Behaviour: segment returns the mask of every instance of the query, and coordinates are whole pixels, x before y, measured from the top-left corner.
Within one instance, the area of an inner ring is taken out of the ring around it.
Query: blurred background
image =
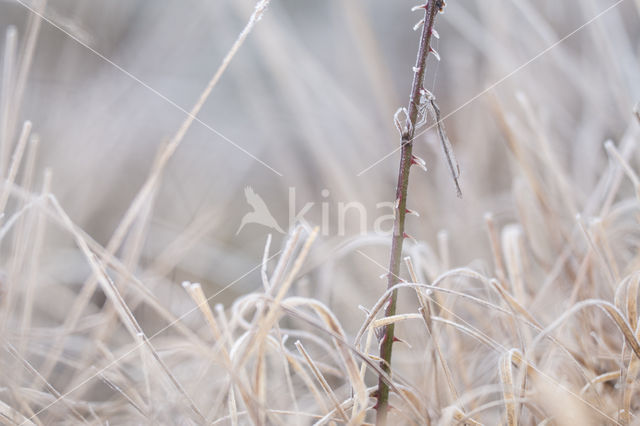
[[[409,11],[415,2],[366,0],[311,2],[273,1],[197,116],[205,123],[265,163],[266,167],[196,121],[164,171],[149,222],[140,262],[145,268],[152,265],[176,282],[188,276],[216,288],[227,284],[258,264],[269,229],[249,224],[236,236],[241,217],[250,210],[244,198],[244,186],[253,187],[285,229],[289,218],[289,188],[295,188],[296,213],[308,202],[316,203],[304,217],[310,223],[321,224],[321,202],[330,203],[329,230],[321,243],[330,252],[346,240],[337,233],[337,203],[356,201],[367,207],[369,231],[376,216],[389,211],[375,208],[377,203],[392,201],[399,159],[397,133],[391,120],[396,109],[407,104],[419,33],[411,29],[421,16]],[[457,199],[433,128],[418,138],[415,153],[426,160],[429,171],[412,173],[409,205],[422,216],[408,219],[408,231],[417,239],[434,244],[438,230],[448,230],[456,265],[486,257],[482,213],[491,210],[502,224],[516,219],[508,148],[495,113],[498,103],[512,115],[524,114],[515,94],[526,96],[539,131],[553,137],[550,148],[569,177],[575,178],[574,195],[578,201],[592,188],[603,161],[603,140],[621,136],[640,93],[638,74],[638,2],[626,0],[553,48],[549,48],[616,2],[603,0],[563,1],[501,0],[492,2],[450,1],[436,26],[441,38],[433,43],[443,60],[430,57],[425,85],[436,97],[462,170],[463,200]],[[189,111],[245,24],[255,4],[250,1],[118,1],[88,2],[49,0],[43,9],[44,16],[62,29],[42,23],[19,117],[31,120],[42,144],[37,169],[52,168],[52,190],[74,221],[104,246],[147,176],[158,152],[187,116],[166,99]],[[0,26],[16,25],[19,43],[23,43],[30,11],[17,1],[1,2]],[[225,298],[253,289],[249,279],[229,289]],[[347,238],[361,232],[355,212],[347,222]],[[361,280],[358,255],[344,265]],[[56,258],[74,253],[55,251],[50,265],[71,261]],[[148,89],[121,70],[128,72],[167,98]],[[99,57],[89,49],[95,49],[123,70]],[[28,1],[29,7],[42,7],[42,2]]]
[[[272,232],[271,254],[283,247],[285,235],[257,224],[248,224],[237,233],[242,217],[251,210],[244,193],[249,185],[264,201],[282,229],[289,230],[292,204],[296,214],[313,202],[303,218],[310,224],[324,227],[294,292],[327,302],[351,334],[358,329],[363,317],[357,305],[371,306],[387,286],[378,277],[388,262],[389,237],[372,232],[375,219],[390,212],[378,204],[393,202],[399,157],[399,138],[392,115],[408,101],[419,35],[413,28],[421,14],[409,10],[418,3],[406,0],[273,0],[209,96],[194,122],[153,188],[153,196],[125,237],[138,243],[125,245],[116,254],[177,313],[185,298],[180,281],[200,281],[209,296],[234,283],[211,301],[229,306],[237,297],[262,287],[259,267],[268,233]],[[449,268],[471,265],[490,274],[493,267],[483,214],[491,212],[498,230],[518,221],[524,230],[524,243],[542,265],[549,265],[558,255],[562,237],[538,222],[540,207],[560,223],[572,223],[577,213],[588,213],[588,200],[608,162],[603,143],[610,139],[617,145],[633,123],[633,107],[640,99],[640,0],[450,0],[435,26],[441,38],[432,43],[442,60],[429,56],[425,87],[435,95],[461,168],[462,199],[457,198],[435,129],[422,128],[413,151],[426,161],[428,172],[412,169],[408,206],[421,214],[407,219],[407,230],[417,241],[407,246],[426,260],[420,274],[431,277]],[[17,29],[18,60],[34,17],[29,7],[43,14],[21,104],[12,106],[17,124],[28,118],[40,140],[33,189],[39,191],[47,167],[52,172],[51,190],[71,219],[99,244],[106,247],[125,212],[151,172],[156,157],[175,134],[249,19],[256,3],[246,0],[114,0],[95,2],[71,0],[0,0],[0,28],[2,36],[11,25]],[[68,232],[49,226],[39,258],[40,292],[59,299],[44,299],[42,325],[64,321],[66,301],[72,300],[91,271]],[[338,227],[338,204],[358,202],[366,209],[366,234],[354,209],[349,213],[344,233]],[[105,296],[98,294],[91,301],[99,309]],[[9,258],[12,249],[5,244],[3,254]],[[637,151],[628,161],[638,162]]]

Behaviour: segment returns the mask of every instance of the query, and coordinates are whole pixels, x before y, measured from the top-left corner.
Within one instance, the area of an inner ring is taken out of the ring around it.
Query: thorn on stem
[[[407,238],[411,240],[415,243],[417,243],[417,241],[414,237],[410,235],[405,232],[404,234],[403,232],[403,238]]]
[[[428,7],[429,2],[428,1],[424,4],[413,6],[411,10],[412,12],[415,11],[422,9],[426,10]]]
[[[421,158],[415,155],[412,155],[412,159],[411,163],[412,165],[416,165],[426,172],[427,171],[426,162]]]
[[[438,52],[431,47],[429,49],[430,51],[436,59],[438,61],[440,61],[440,56]]]
[[[420,217],[419,213],[417,211],[411,210],[407,208],[406,210],[406,214],[409,215],[414,215],[412,216]]]

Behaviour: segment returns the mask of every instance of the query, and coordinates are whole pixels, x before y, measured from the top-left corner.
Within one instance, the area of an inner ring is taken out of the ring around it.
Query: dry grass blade
[[[39,36],[42,22],[42,13],[46,7],[48,0],[37,0],[35,7],[36,13],[30,14],[26,31],[26,38],[19,57],[19,68],[16,77],[11,114],[9,122],[10,129],[17,125],[17,121],[18,115],[21,111],[21,107],[24,100],[24,93],[26,89],[37,44],[38,36]]]
[[[459,400],[459,395],[454,382],[453,377],[446,358],[441,348],[440,339],[433,327],[431,303],[431,299],[428,293],[424,294],[420,288],[415,288],[420,305],[419,311],[427,329],[430,338],[434,348],[435,354],[441,366],[445,376],[448,387],[450,399],[449,403],[452,404]],[[406,257],[405,262],[411,278],[415,283],[419,282],[412,262],[410,257]]]
[[[147,416],[142,409],[136,402],[132,400],[130,396],[117,385],[112,381],[106,377],[103,373],[96,372],[97,377],[102,381],[109,387],[114,391],[119,394],[133,407],[134,407],[137,412],[143,416],[141,417],[147,418]]]
[[[333,343],[340,354],[343,366],[346,371],[349,381],[355,392],[354,399],[354,411],[358,413],[361,411],[366,411],[368,396],[365,383],[360,373],[356,362],[352,354],[350,347],[344,343],[346,339],[345,333],[337,320],[330,310],[320,303],[314,300],[299,298],[289,298],[282,302],[289,307],[294,307],[302,305],[310,306],[322,320],[327,327],[329,332],[338,337],[333,339]]]
[[[491,280],[492,287],[496,290],[505,301],[510,308],[515,312],[523,316],[526,320],[540,328],[543,328],[534,317],[512,296],[503,288],[499,282],[495,280]]]
[[[300,271],[305,260],[318,233],[318,228],[315,228],[308,237],[293,264],[289,272],[277,290],[277,293],[274,298],[274,302],[259,323],[258,328],[252,338],[252,340],[259,342],[264,339],[276,321],[279,313],[279,305]],[[250,344],[247,348],[242,356],[238,360],[235,365],[238,367],[242,367],[248,358],[252,355],[256,348],[256,344]],[[276,284],[272,284],[272,288],[276,288]]]
[[[14,79],[16,55],[17,37],[17,30],[15,26],[9,26],[5,33],[4,54],[2,64],[2,77],[0,91],[0,177],[4,178],[7,174],[7,166],[9,162],[8,158],[11,151],[12,145],[10,129],[10,109],[14,85]]]
[[[8,424],[34,425],[37,425],[26,417],[26,416],[19,412],[13,407],[7,404],[3,401],[0,401],[0,415],[4,420]]]
[[[640,286],[640,276],[636,275],[632,280],[629,285],[627,291],[627,317],[629,321],[630,327],[634,330],[638,330],[638,311],[637,304],[638,290]]]
[[[443,414],[438,424],[442,426],[449,425],[461,425],[480,426],[481,424],[470,418],[462,412],[460,408],[456,406],[450,406],[445,409]]]
[[[196,305],[200,310],[208,323],[216,342],[220,345],[222,354],[224,358],[223,360],[227,365],[230,368],[232,364],[225,343],[222,332],[220,329],[205,295],[200,284],[196,283],[183,282],[183,288],[189,293]]]
[[[640,370],[640,360],[634,357],[629,363],[624,376],[624,385],[622,397],[622,409],[619,418],[622,423],[626,425],[630,424],[633,418],[632,403],[634,394],[637,390],[637,384],[638,374]]]
[[[375,357],[362,352],[358,347],[349,345],[343,338],[323,325],[318,323],[315,319],[300,311],[292,306],[288,306],[284,302],[281,306],[282,310],[294,317],[304,321],[318,331],[329,336],[337,342],[349,348],[353,355],[363,361],[378,377],[382,377],[387,383],[390,388],[407,404],[407,406],[421,422],[425,422],[429,420],[424,417],[424,413],[408,399],[404,398],[404,394],[402,393],[395,380],[393,382],[387,374],[373,361]],[[286,301],[293,301],[294,305],[307,304],[308,300],[301,298],[291,298]],[[357,383],[352,386],[357,389]]]
[[[312,372],[322,387],[324,391],[327,396],[332,402],[336,410],[340,415],[345,422],[349,422],[349,418],[341,406],[341,405],[333,391],[320,371],[311,358],[308,353],[304,348],[300,341],[296,341],[295,345],[298,350],[304,358]]]
[[[228,403],[229,409],[229,415],[231,422],[232,426],[237,426],[238,424],[238,414],[237,407],[235,399],[235,395],[232,387],[229,392],[229,399]]]
[[[438,287],[441,283],[450,278],[456,277],[461,278],[468,278],[479,281],[488,288],[490,288],[490,280],[481,274],[468,268],[460,268],[450,270],[437,277],[430,285],[415,283],[402,283],[394,285],[394,287],[387,289],[385,293],[381,295],[371,309],[365,320],[356,334],[354,341],[358,348],[361,340],[368,328],[370,327],[376,316],[383,308],[390,294],[395,290],[403,288],[421,288],[451,293],[452,294],[456,293],[462,297],[472,300],[484,305],[503,312],[509,312],[492,304],[464,293],[456,292]]]
[[[12,157],[10,167],[6,179],[6,183],[7,187],[0,193],[0,214],[3,214],[9,197],[9,191],[8,187],[14,183],[20,166],[22,162],[22,158],[31,132],[32,125],[30,121],[25,121],[19,138]]]
[[[506,424],[509,426],[514,426],[518,425],[518,406],[515,399],[514,389],[513,371],[512,367],[513,361],[513,351],[509,351],[501,357],[500,366],[500,376],[503,389],[503,394],[506,411]]]
[[[557,328],[564,324],[569,318],[585,308],[592,307],[597,307],[603,310],[614,322],[623,335],[625,340],[638,358],[640,359],[640,344],[629,324],[625,319],[622,313],[612,304],[602,300],[585,300],[575,305],[542,331],[534,340],[531,345],[534,349],[538,343]]]
[[[588,383],[583,387],[580,393],[582,394],[586,393],[589,388],[597,384],[612,381],[618,380],[621,376],[621,370],[616,370],[618,371],[613,371],[605,373],[595,377]]]
[[[140,346],[144,345],[153,356],[163,372],[172,384],[185,399],[188,403],[191,409],[203,422],[205,418],[193,401],[173,374],[162,360],[147,338],[135,317],[122,297],[116,286],[106,272],[104,267],[91,250],[82,235],[76,231],[71,219],[66,215],[62,215],[62,220],[74,238],[78,246],[86,258],[103,290],[115,307],[123,324],[134,339]]]
[[[612,141],[609,140],[605,142],[605,148],[610,157],[619,163],[622,169],[631,181],[634,187],[636,196],[640,201],[640,180],[636,173],[625,158],[621,154],[617,149]]]
[[[500,283],[506,284],[506,277],[504,264],[502,256],[502,250],[500,244],[492,213],[485,213],[484,217],[489,237],[489,240],[493,257],[497,278]]]
[[[35,368],[25,359],[19,354],[16,348],[9,343],[5,345],[5,350],[23,364],[24,368],[28,370],[38,380],[42,381],[45,386],[48,390],[53,395],[67,407],[72,414],[82,423],[89,424],[83,416],[66,400],[65,395],[60,394],[45,378],[41,376]],[[29,423],[31,419],[26,419]]]
[[[424,321],[430,336],[433,342],[437,357],[443,370],[447,383],[451,401],[452,404],[460,398],[454,382],[452,374],[446,359],[439,343],[439,336],[433,332],[432,317],[422,306],[420,309],[420,313]]]
[[[330,408],[327,406],[325,398],[323,398],[322,394],[315,384],[313,380],[309,375],[302,365],[297,359],[287,352],[286,354],[287,360],[291,365],[296,373],[300,378],[303,382],[320,408],[324,412],[331,412]]]

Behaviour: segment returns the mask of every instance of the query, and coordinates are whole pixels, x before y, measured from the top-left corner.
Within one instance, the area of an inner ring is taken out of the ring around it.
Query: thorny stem
[[[396,193],[396,213],[394,223],[388,278],[388,289],[400,282],[399,276],[404,235],[409,174],[413,159],[412,151],[415,128],[419,112],[418,106],[420,102],[426,68],[426,61],[431,49],[430,45],[432,32],[436,15],[444,6],[444,0],[430,0],[425,6],[425,16],[415,68],[411,92],[408,106],[407,129],[403,131],[401,143],[401,158]],[[380,343],[381,369],[387,373],[390,373],[392,350],[394,339],[394,324],[389,324],[384,328]],[[376,425],[386,425],[389,402],[389,385],[380,377],[378,386],[376,408],[377,412]],[[396,314],[397,290],[392,293],[384,315],[388,317]]]

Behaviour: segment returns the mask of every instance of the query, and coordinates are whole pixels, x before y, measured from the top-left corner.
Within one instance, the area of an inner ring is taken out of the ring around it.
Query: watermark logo
[[[343,236],[356,234],[363,235],[371,234],[382,235],[388,235],[392,232],[395,215],[395,204],[391,202],[382,202],[375,204],[375,210],[358,201],[334,202],[330,201],[330,192],[327,188],[320,192],[321,202],[308,202],[301,206],[296,203],[296,188],[290,187],[288,193],[288,220],[285,227],[290,228],[297,224],[311,227],[307,219],[319,226],[321,235],[328,236]],[[251,186],[246,186],[244,192],[246,201],[253,210],[243,215],[236,236],[249,224],[258,224],[281,233],[285,233],[261,196],[256,193]],[[274,210],[275,214],[282,214],[282,211]]]
[[[242,219],[239,227],[236,233],[237,236],[246,224],[259,224],[275,230],[284,234],[283,230],[279,225],[269,210],[265,202],[250,186],[246,186],[244,192],[247,203],[254,209],[250,212],[244,215]]]

